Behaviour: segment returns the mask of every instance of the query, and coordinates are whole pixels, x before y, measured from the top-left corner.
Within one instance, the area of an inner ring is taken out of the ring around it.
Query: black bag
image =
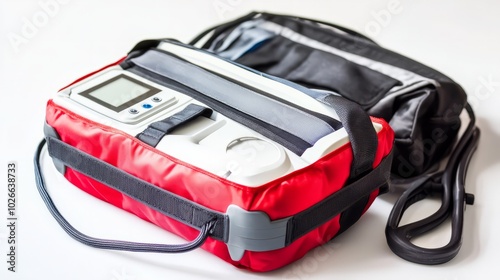
[[[395,253],[410,261],[428,264],[436,264],[450,261],[460,250],[464,203],[473,204],[473,195],[464,193],[464,185],[466,168],[479,139],[479,131],[475,126],[475,119],[471,108],[467,103],[466,94],[460,85],[438,71],[380,46],[370,39],[354,31],[337,25],[298,17],[254,12],[243,17],[207,30],[194,39],[191,43],[225,58],[266,73],[286,79],[310,88],[340,95],[361,105],[370,115],[385,119],[395,131],[395,145],[392,169],[392,183],[394,187],[400,186],[406,189],[396,204],[389,218],[386,233],[388,244]],[[436,213],[423,220],[398,228],[398,224],[404,211],[412,204],[434,193],[442,194],[442,206]],[[431,249],[420,248],[410,243],[410,238],[424,233],[442,223],[448,216],[452,217],[453,234],[449,244],[441,248]],[[465,108],[471,119],[463,135],[458,140],[458,133],[461,126],[460,115]],[[439,167],[444,160],[446,164],[444,169]]]

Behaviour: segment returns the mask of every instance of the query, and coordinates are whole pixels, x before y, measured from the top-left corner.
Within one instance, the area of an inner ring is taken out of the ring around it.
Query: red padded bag
[[[302,257],[310,250],[327,242],[353,224],[370,206],[379,193],[387,187],[394,137],[393,132],[384,120],[367,116],[359,106],[338,96],[311,90],[265,74],[254,71],[178,42],[153,40],[139,43],[125,59],[91,74],[65,88],[47,104],[45,132],[46,138],[40,146],[35,160],[38,188],[52,213],[67,232],[79,241],[95,247],[119,250],[169,252],[181,252],[201,247],[233,265],[256,271],[268,271],[282,267]],[[190,241],[182,245],[141,244],[92,238],[82,234],[69,225],[50,202],[37,159],[45,142],[56,167],[69,182],[93,196],[134,214]],[[244,162],[234,168],[235,158]],[[284,112],[285,122],[275,112]],[[133,93],[124,94],[131,87]],[[270,113],[265,108],[277,109]]]

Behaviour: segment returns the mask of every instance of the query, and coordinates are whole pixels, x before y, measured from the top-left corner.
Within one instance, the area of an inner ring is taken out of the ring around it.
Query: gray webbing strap
[[[150,50],[140,56],[130,59],[134,64],[139,66],[152,72],[176,81],[189,87],[211,98],[228,105],[242,113],[263,121],[282,130],[286,131],[310,144],[311,146],[315,144],[317,140],[335,131],[328,123],[303,111],[263,95],[221,77],[202,68],[176,57],[157,50]]]
[[[67,166],[100,182],[170,217],[194,228],[200,229],[210,221],[214,219],[215,223],[211,236],[216,239],[223,240],[225,228],[225,215],[209,209],[158,187],[121,170],[110,164],[81,151],[53,137],[47,137],[48,150],[51,157],[56,158],[61,161]]]
[[[202,233],[213,238],[226,242],[231,234],[237,234],[228,230],[230,222],[228,215],[214,211],[162,189],[127,173],[101,160],[83,152],[53,137],[47,137],[49,153],[52,157],[61,161],[67,166],[108,186],[164,214],[192,227],[203,230],[196,242],[199,247]],[[360,178],[320,202],[301,212],[288,218],[288,222],[283,233],[287,239],[277,248],[282,248],[341,213],[361,198],[387,183],[392,157],[392,153],[384,158],[377,167]],[[126,243],[116,247],[112,241],[103,242],[92,239],[77,238],[81,242],[94,247],[119,250],[169,252],[176,252],[166,248],[142,245],[139,249]],[[43,142],[39,147],[38,154],[35,158],[35,167],[38,168],[37,186],[43,185],[41,174],[39,169],[38,158]],[[48,193],[40,191],[48,207],[53,206]],[[66,220],[60,223],[70,234],[75,231]],[[193,248],[191,243],[188,247],[182,246],[183,251]],[[71,235],[76,237],[83,235],[78,232]],[[260,235],[254,237],[259,239]]]

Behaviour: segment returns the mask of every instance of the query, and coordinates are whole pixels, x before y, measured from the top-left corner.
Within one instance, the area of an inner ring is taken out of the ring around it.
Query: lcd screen
[[[159,92],[160,90],[125,75],[120,75],[111,79],[89,89],[81,93],[80,95],[84,96],[110,109],[118,112],[143,100]]]

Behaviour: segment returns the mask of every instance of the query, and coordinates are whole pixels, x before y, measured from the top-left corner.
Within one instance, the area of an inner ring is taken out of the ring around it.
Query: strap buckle
[[[229,218],[228,237],[227,244],[229,253],[233,261],[239,261],[246,250],[253,251],[269,251],[285,247],[288,220],[292,217],[271,221],[269,217],[265,212],[259,211],[247,211],[235,205],[230,205],[227,209],[226,214]]]

